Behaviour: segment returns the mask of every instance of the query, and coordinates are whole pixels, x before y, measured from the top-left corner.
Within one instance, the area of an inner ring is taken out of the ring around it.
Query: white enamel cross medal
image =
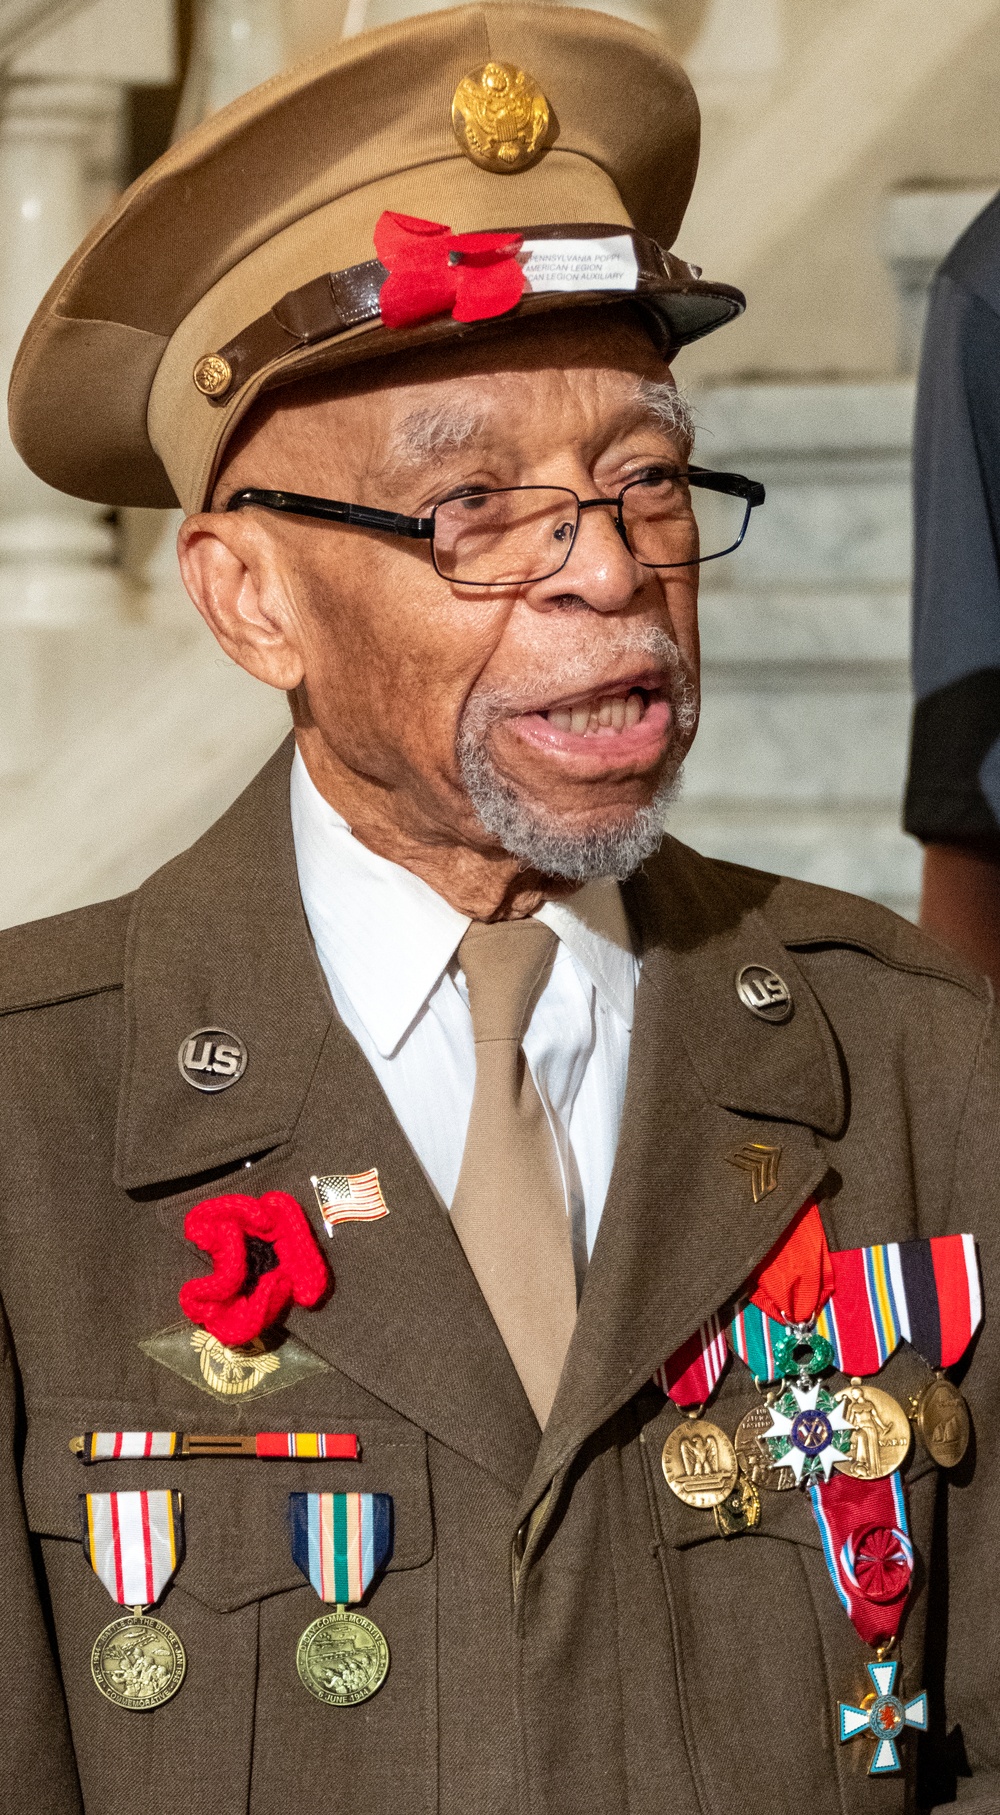
[[[923,1691],[904,1702],[893,1693],[898,1667],[898,1662],[877,1661],[866,1666],[875,1690],[874,1698],[866,1709],[843,1703],[838,1704],[839,1739],[842,1743],[865,1733],[875,1739],[876,1747],[869,1769],[870,1776],[897,1772],[901,1768],[896,1742],[907,1727],[926,1732],[928,1723],[927,1696]]]
[[[819,1382],[805,1383],[788,1383],[781,1397],[770,1407],[771,1425],[763,1437],[773,1461],[792,1469],[797,1486],[820,1478],[828,1482],[834,1463],[850,1457],[853,1428],[845,1418],[841,1407]]]

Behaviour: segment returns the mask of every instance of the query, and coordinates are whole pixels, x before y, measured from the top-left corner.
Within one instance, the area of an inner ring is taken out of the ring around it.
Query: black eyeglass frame
[[[429,517],[413,517],[380,509],[285,491],[246,488],[235,493],[226,503],[226,511],[257,507],[429,542],[434,570],[455,585],[498,588],[514,582],[465,580],[442,573],[433,550],[437,505]],[[622,501],[627,492],[646,481],[643,475],[627,483],[615,496],[582,500],[571,488],[555,486],[492,487],[492,491],[560,491],[576,500],[577,516],[571,541],[559,566],[522,584],[532,584],[553,577],[565,567],[573,551],[583,511],[598,507],[615,508],[617,532],[639,565],[658,570],[702,564],[736,551],[745,538],[752,510],[765,502],[765,486],[739,474],[690,467],[669,476],[686,479],[690,485],[743,499],[746,508],[738,537],[724,549],[693,561],[657,564],[640,561],[630,547],[622,513]],[[464,495],[491,495],[488,487],[482,493]],[[441,503],[458,502],[451,498]]]

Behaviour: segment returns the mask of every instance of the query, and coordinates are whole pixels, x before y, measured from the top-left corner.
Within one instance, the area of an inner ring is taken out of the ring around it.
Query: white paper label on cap
[[[617,291],[635,291],[638,283],[638,263],[631,235],[624,234],[603,239],[578,239],[524,240],[519,258],[531,293],[608,290]]]

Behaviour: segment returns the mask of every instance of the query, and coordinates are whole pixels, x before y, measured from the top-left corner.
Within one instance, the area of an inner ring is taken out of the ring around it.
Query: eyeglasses
[[[226,510],[260,507],[429,542],[435,570],[446,580],[466,586],[518,586],[554,577],[566,565],[574,547],[583,511],[599,508],[612,509],[620,538],[640,565],[657,569],[685,567],[717,559],[741,546],[753,509],[765,501],[764,485],[739,475],[691,467],[682,471],[658,467],[629,482],[616,496],[582,500],[569,488],[533,486],[477,491],[442,501],[428,517],[413,517],[369,507],[282,491],[244,489],[229,499]]]

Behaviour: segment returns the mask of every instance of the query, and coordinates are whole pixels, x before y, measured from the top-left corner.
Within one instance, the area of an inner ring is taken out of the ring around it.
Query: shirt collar
[[[291,817],[300,890],[306,916],[324,972],[338,982],[380,1054],[390,1057],[414,1024],[453,958],[470,921],[413,872],[375,853],[357,839],[344,819],[319,793],[297,751],[291,770]],[[637,969],[619,884],[610,879],[585,884],[570,900],[545,903],[537,916],[551,927],[592,980],[605,1002],[631,1027]]]

